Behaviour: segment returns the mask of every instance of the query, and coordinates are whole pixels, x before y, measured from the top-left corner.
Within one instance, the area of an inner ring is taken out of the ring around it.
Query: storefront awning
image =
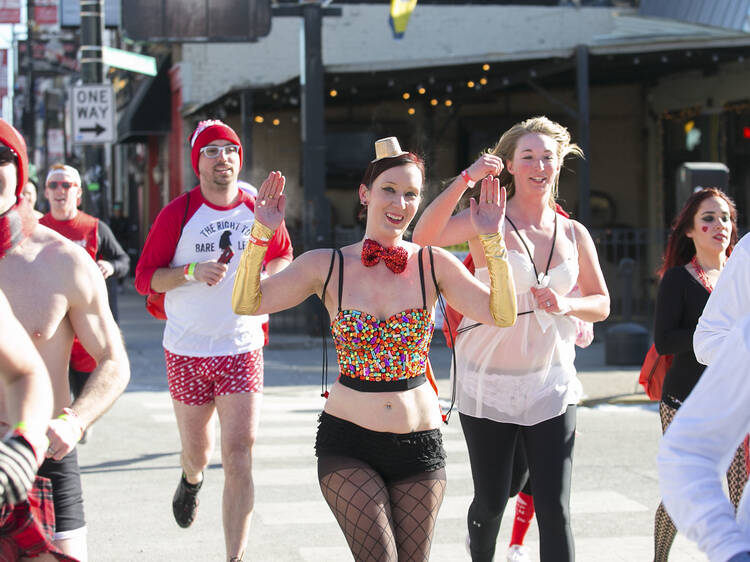
[[[171,63],[168,58],[160,65],[157,75],[146,79],[141,85],[131,101],[127,106],[118,123],[118,143],[128,143],[143,142],[151,135],[165,135],[169,133],[171,125],[170,88],[168,71]]]

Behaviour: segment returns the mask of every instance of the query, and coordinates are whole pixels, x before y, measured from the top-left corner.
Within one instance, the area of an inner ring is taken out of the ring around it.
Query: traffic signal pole
[[[80,0],[81,25],[80,30],[81,39],[80,56],[82,79],[83,84],[104,84],[104,73],[102,47],[103,25],[103,0]],[[96,144],[84,145],[83,169],[79,170],[82,178],[84,195],[84,207],[87,212],[106,221],[108,217],[108,207],[106,203],[106,184],[108,176],[105,169],[105,160],[104,145]]]

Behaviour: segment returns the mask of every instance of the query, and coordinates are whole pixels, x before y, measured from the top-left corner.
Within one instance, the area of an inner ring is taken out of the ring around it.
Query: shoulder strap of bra
[[[440,293],[440,289],[437,282],[435,272],[434,261],[432,247],[428,245],[428,249],[430,261],[431,274],[432,278],[436,291],[436,295],[439,299]]]
[[[421,291],[423,302],[423,309],[426,309],[426,297],[424,279],[424,268],[422,258],[424,248],[423,247],[418,250],[418,260],[420,280]]]
[[[336,251],[339,257],[339,274],[338,297],[338,312],[341,312],[342,308],[341,307],[343,291],[344,263],[343,265],[343,255],[340,249],[337,248]]]
[[[336,253],[336,249],[332,250],[331,260],[328,272],[323,288],[321,296],[321,301],[325,306],[325,299],[327,288],[328,283],[329,283],[332,272],[334,265]]]

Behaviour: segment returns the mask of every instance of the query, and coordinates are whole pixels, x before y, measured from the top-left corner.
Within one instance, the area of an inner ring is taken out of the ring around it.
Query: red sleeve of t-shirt
[[[156,293],[151,287],[151,280],[155,271],[161,268],[168,267],[173,257],[184,225],[197,210],[200,206],[202,198],[191,196],[189,208],[186,216],[186,204],[187,194],[182,194],[163,208],[157,216],[149,232],[135,271],[135,288],[141,294],[145,295]]]

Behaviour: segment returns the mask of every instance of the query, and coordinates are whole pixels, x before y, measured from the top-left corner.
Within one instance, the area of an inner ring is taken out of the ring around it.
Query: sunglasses
[[[0,165],[5,165],[11,163],[17,164],[17,156],[13,150],[6,146],[0,146]]]
[[[237,145],[230,144],[225,146],[208,145],[200,149],[200,153],[204,154],[208,158],[217,158],[220,153],[227,157],[232,154],[238,154],[240,147]]]
[[[62,187],[63,189],[68,190],[72,187],[76,185],[75,183],[66,181],[49,181],[46,187],[52,190],[56,190],[58,187]]]

